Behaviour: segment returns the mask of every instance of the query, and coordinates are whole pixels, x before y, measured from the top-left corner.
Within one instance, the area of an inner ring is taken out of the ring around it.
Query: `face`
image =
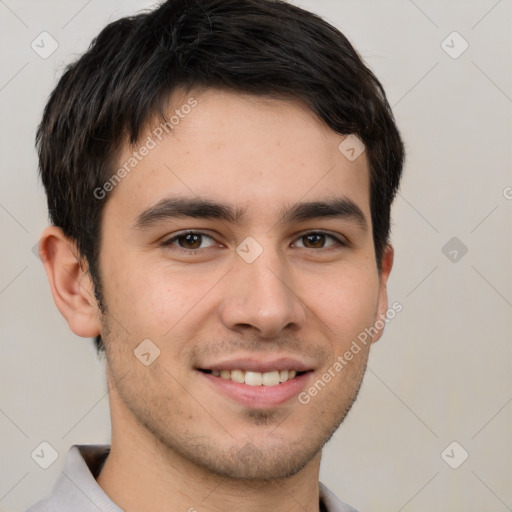
[[[267,479],[293,475],[312,461],[342,421],[356,397],[368,358],[369,342],[340,371],[335,364],[361,332],[372,326],[387,307],[385,287],[388,270],[377,271],[371,228],[368,164],[364,153],[352,162],[337,148],[344,138],[331,131],[302,104],[210,90],[202,93],[173,96],[173,110],[188,103],[194,107],[181,109],[179,122],[162,140],[150,131],[140,140],[148,145],[148,136],[156,142],[134,167],[111,191],[104,209],[100,264],[106,314],[101,319],[111,393],[112,420],[119,430],[143,431],[163,450],[207,471],[232,478]],[[126,148],[118,163],[120,167],[133,156],[133,148]],[[383,268],[387,269],[390,256],[385,254]]]

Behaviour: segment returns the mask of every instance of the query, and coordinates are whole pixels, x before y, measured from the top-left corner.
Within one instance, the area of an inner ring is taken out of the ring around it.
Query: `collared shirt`
[[[75,445],[70,448],[64,468],[53,488],[51,495],[47,498],[40,501],[26,511],[27,512],[124,512],[119,506],[114,503],[97,483],[96,479],[110,451],[110,445]],[[320,512],[358,512],[351,507],[341,501],[320,482]]]

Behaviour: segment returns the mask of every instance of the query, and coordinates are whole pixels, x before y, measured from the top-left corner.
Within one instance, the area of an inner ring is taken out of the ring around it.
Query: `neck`
[[[116,411],[112,416],[112,440],[110,453],[97,479],[98,484],[111,499],[126,512],[162,512],[170,510],[179,510],[191,512],[218,512],[228,510],[243,510],[247,512],[261,512],[271,510],[286,512],[319,512],[319,492],[318,481],[321,455],[320,451],[301,471],[291,477],[273,480],[238,480],[215,474],[182,457],[164,445],[142,426],[128,419],[130,413],[124,412],[126,421],[119,421],[123,413]]]

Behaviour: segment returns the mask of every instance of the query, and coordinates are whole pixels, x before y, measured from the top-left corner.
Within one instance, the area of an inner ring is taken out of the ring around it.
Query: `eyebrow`
[[[216,219],[232,223],[242,223],[246,216],[245,210],[204,198],[169,197],[161,200],[141,213],[137,218],[131,229],[146,229],[161,222],[178,218]],[[339,197],[322,201],[302,202],[282,209],[279,216],[278,224],[288,224],[323,218],[338,218],[356,222],[362,230],[368,229],[368,223],[362,210],[351,199],[344,197]]]
[[[323,201],[305,202],[297,203],[290,208],[284,209],[281,213],[281,224],[298,222],[324,218],[337,218],[356,222],[362,230],[366,230],[368,226],[366,218],[363,212],[355,202],[345,197],[335,198]]]
[[[240,209],[234,209],[229,206],[207,199],[175,197],[170,197],[161,200],[141,213],[132,227],[132,229],[142,229],[147,228],[162,221],[171,220],[175,218],[184,218],[217,219],[233,223],[238,223],[243,220],[244,214]]]

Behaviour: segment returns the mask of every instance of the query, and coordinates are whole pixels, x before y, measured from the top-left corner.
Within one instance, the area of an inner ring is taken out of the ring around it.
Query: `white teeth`
[[[245,374],[245,384],[252,386],[261,386],[263,383],[263,374],[258,372],[254,372],[248,371]]]
[[[273,372],[268,372],[264,373],[262,379],[264,387],[265,386],[274,386],[279,384],[280,382],[280,375],[278,371],[271,371]]]
[[[212,375],[239,383],[244,383],[251,386],[274,386],[292,379],[296,377],[297,373],[295,370],[287,370],[264,372],[266,373],[238,370],[212,370]]]
[[[240,370],[234,370],[232,371],[231,372],[231,380],[232,380],[238,383],[244,383],[245,379],[244,372]]]

